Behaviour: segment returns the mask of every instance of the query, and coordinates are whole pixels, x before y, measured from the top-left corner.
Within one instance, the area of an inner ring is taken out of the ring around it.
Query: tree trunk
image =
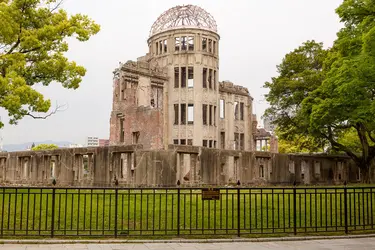
[[[362,175],[361,182],[367,184],[371,183],[370,172],[370,165],[359,165],[361,166],[357,166],[360,168],[361,174]]]

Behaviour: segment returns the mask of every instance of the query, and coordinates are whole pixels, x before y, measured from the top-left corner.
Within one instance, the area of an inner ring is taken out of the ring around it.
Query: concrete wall
[[[257,152],[213,149],[202,147],[169,145],[168,150],[146,150],[140,145],[131,145],[129,146],[115,146],[91,148],[62,149],[36,152],[30,151],[6,153],[0,153],[0,184],[5,185],[31,185],[42,186],[51,185],[53,179],[56,178],[58,186],[113,186],[116,178],[121,186],[175,186],[179,179],[183,185],[189,186],[210,185],[234,185],[238,180],[244,185],[261,185],[280,184],[289,185],[295,182],[300,185],[307,184],[339,184],[345,181],[352,183],[360,182],[360,171],[347,156],[310,155],[294,155],[274,154],[267,152]],[[371,175],[374,181],[374,171],[372,170]]]

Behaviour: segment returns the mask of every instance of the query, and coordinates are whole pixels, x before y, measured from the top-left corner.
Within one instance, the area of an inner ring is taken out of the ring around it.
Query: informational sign
[[[206,188],[202,189],[202,200],[220,200],[220,189],[214,188]]]

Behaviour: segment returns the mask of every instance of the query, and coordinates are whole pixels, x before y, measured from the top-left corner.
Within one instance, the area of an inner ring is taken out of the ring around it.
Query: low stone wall
[[[275,154],[264,152],[255,152],[212,149],[201,147],[169,145],[168,150],[143,150],[142,145],[131,145],[127,146],[116,146],[88,148],[61,149],[45,151],[32,151],[5,153],[0,153],[0,185],[21,185],[44,186],[52,185],[52,180],[56,178],[57,186],[113,186],[117,179],[120,186],[175,186],[178,180],[185,186],[216,185],[236,185],[238,180],[244,185],[262,185],[279,184],[290,185],[295,182],[300,185],[305,184],[339,184],[345,181],[351,183],[360,182],[360,172],[348,157],[344,156],[296,154],[297,155]],[[372,178],[375,171],[371,171]]]

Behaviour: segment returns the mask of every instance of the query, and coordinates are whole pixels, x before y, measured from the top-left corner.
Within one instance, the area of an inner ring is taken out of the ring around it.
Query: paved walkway
[[[70,249],[75,250],[126,250],[130,249],[137,250],[208,250],[224,249],[245,250],[295,250],[299,249],[308,250],[343,250],[341,249],[348,250],[375,250],[375,238],[359,238],[357,239],[343,239],[321,240],[297,241],[263,242],[239,242],[217,243],[156,243],[134,244],[71,244],[39,245],[34,244],[28,245],[6,244],[0,245],[0,250],[66,250]]]

